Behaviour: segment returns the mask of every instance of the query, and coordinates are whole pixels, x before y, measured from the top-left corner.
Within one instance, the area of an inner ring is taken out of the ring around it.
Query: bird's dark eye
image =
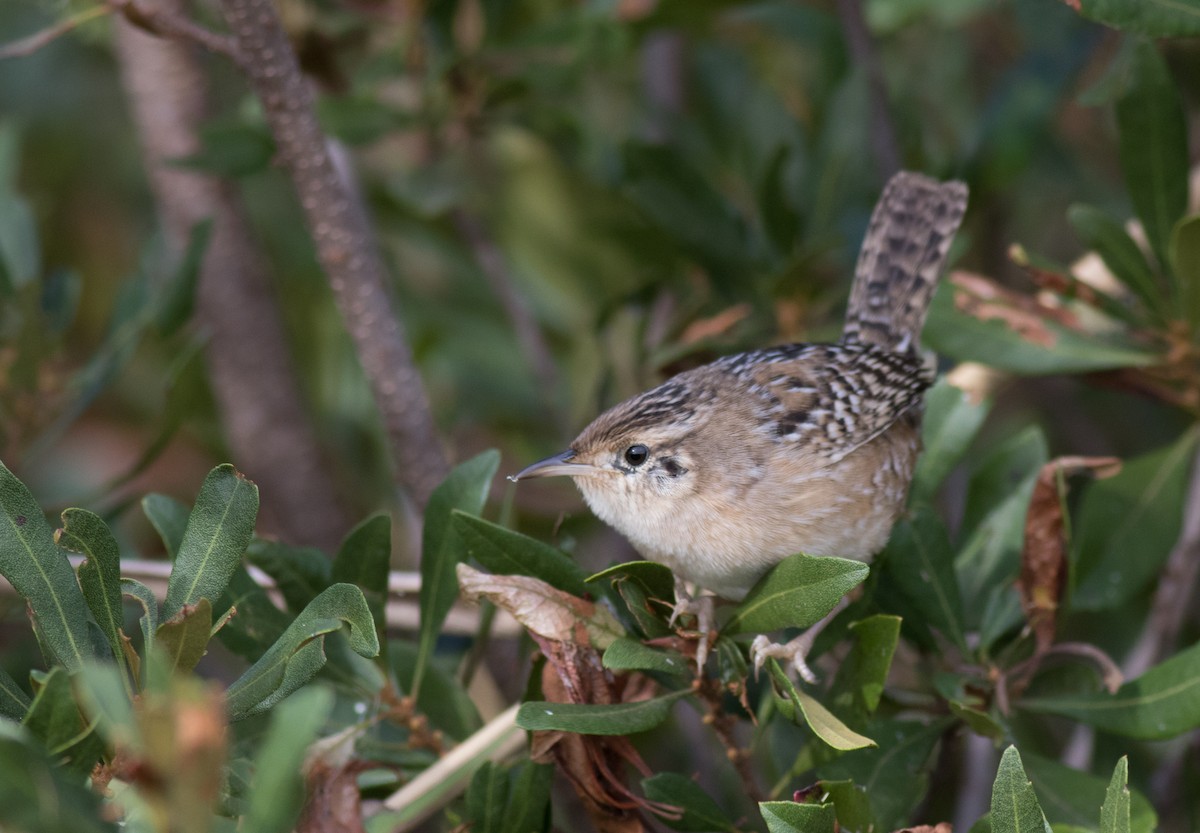
[[[635,444],[626,449],[624,453],[624,459],[630,465],[635,467],[641,465],[648,459],[649,453],[647,446],[640,444]]]

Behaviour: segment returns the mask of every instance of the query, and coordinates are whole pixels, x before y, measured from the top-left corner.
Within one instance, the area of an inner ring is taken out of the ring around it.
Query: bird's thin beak
[[[590,464],[573,462],[576,455],[572,449],[561,453],[537,462],[527,467],[515,475],[511,475],[507,478],[513,482],[536,477],[564,476],[576,476],[592,474],[599,470]]]

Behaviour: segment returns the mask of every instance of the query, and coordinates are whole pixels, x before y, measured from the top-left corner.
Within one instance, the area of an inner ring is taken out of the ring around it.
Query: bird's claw
[[[673,628],[677,620],[684,614],[694,615],[696,619],[696,628],[698,632],[698,639],[695,657],[698,675],[701,673],[706,663],[709,650],[710,634],[715,624],[714,597],[707,594],[696,594],[684,582],[676,580],[676,602],[667,625]]]
[[[788,662],[800,678],[811,684],[818,683],[818,677],[809,667],[806,661],[807,653],[811,649],[813,640],[807,632],[784,644],[774,643],[765,635],[758,635],[751,644],[750,653],[753,664],[756,679],[768,657]]]

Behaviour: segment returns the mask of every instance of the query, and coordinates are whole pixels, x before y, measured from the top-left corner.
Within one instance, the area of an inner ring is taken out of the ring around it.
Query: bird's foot
[[[698,639],[695,657],[698,675],[701,673],[706,663],[710,645],[710,635],[715,625],[715,605],[713,596],[703,592],[697,592],[696,588],[688,582],[676,578],[675,586],[676,602],[668,622],[668,627],[673,627],[678,619],[685,614],[694,615],[696,619],[696,628],[698,632]]]
[[[818,632],[811,629],[784,644],[774,643],[765,635],[758,635],[751,644],[750,653],[756,678],[767,658],[774,658],[789,663],[799,677],[810,684],[815,684],[819,677],[808,667],[806,659]]]

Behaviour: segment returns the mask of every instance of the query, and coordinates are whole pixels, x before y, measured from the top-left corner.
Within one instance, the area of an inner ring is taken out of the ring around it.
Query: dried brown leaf
[[[1039,303],[1036,298],[1006,289],[987,277],[963,271],[956,271],[948,278],[956,290],[954,297],[955,307],[964,313],[982,321],[999,320],[1024,339],[1041,347],[1052,348],[1058,339],[1048,325],[1049,321],[1065,326],[1075,328],[1078,322],[1068,310]]]
[[[323,760],[314,760],[307,768],[305,780],[308,797],[296,829],[297,833],[364,833],[360,796],[356,776],[366,767],[362,761],[352,761],[333,763]]]
[[[1043,653],[1053,643],[1056,629],[1058,605],[1065,587],[1068,571],[1063,509],[1062,479],[1065,475],[1089,472],[1098,477],[1110,476],[1120,469],[1120,460],[1109,457],[1060,457],[1045,464],[1038,475],[1027,512],[1018,589],[1021,596],[1022,606],[1034,635],[1037,653]]]

